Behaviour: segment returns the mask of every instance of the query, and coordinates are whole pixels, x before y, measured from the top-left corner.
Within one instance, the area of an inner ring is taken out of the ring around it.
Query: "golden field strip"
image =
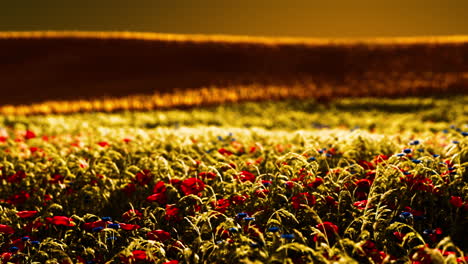
[[[466,94],[468,90],[468,36],[371,39],[315,39],[190,35],[119,32],[45,32],[0,32],[0,114],[66,113],[80,111],[113,111],[125,109],[147,109],[192,106],[255,100],[293,98],[316,98],[320,100],[352,96],[379,96],[384,97],[459,94]]]

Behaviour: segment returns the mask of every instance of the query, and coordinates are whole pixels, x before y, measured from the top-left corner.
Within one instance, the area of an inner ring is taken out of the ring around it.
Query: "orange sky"
[[[468,34],[468,21],[465,17],[468,12],[468,1],[462,0],[405,0],[380,1],[372,0],[343,0],[327,1],[305,0],[238,0],[234,1],[222,0],[165,0],[137,0],[133,1],[117,0],[86,0],[74,1],[52,0],[23,0],[21,1],[0,1],[0,31],[59,30],[114,31],[134,31],[176,33],[223,34],[269,36],[336,37],[377,37]]]

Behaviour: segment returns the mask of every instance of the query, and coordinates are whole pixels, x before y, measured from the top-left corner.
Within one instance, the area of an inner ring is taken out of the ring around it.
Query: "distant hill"
[[[233,85],[269,85],[315,87],[319,90],[323,87],[332,91],[328,96],[391,96],[420,95],[468,92],[468,36],[352,40],[282,39],[266,38],[138,33],[72,32],[2,32],[0,36],[0,105],[11,104],[26,104],[51,100],[71,100],[110,97],[121,97],[136,94],[171,93],[175,90],[191,90],[203,87],[225,87]]]

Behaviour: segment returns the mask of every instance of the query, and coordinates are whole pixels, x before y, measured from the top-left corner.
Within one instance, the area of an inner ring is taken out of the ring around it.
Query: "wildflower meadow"
[[[248,102],[179,110],[155,110],[140,112],[47,114],[26,116],[5,114],[0,117],[0,263],[156,263],[160,264],[201,263],[467,263],[468,189],[468,96],[446,98],[366,99],[340,99],[323,105],[310,99],[270,102]]]

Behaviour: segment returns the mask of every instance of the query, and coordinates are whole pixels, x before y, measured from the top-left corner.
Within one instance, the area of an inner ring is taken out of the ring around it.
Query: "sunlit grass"
[[[466,223],[467,204],[468,112],[466,95],[448,98],[362,99],[340,99],[325,105],[312,100],[268,102],[248,102],[182,110],[175,109],[110,113],[80,113],[28,116],[0,115],[0,259],[4,262],[35,263],[87,263],[169,263],[404,263],[417,262],[466,263],[466,245],[463,234]]]

